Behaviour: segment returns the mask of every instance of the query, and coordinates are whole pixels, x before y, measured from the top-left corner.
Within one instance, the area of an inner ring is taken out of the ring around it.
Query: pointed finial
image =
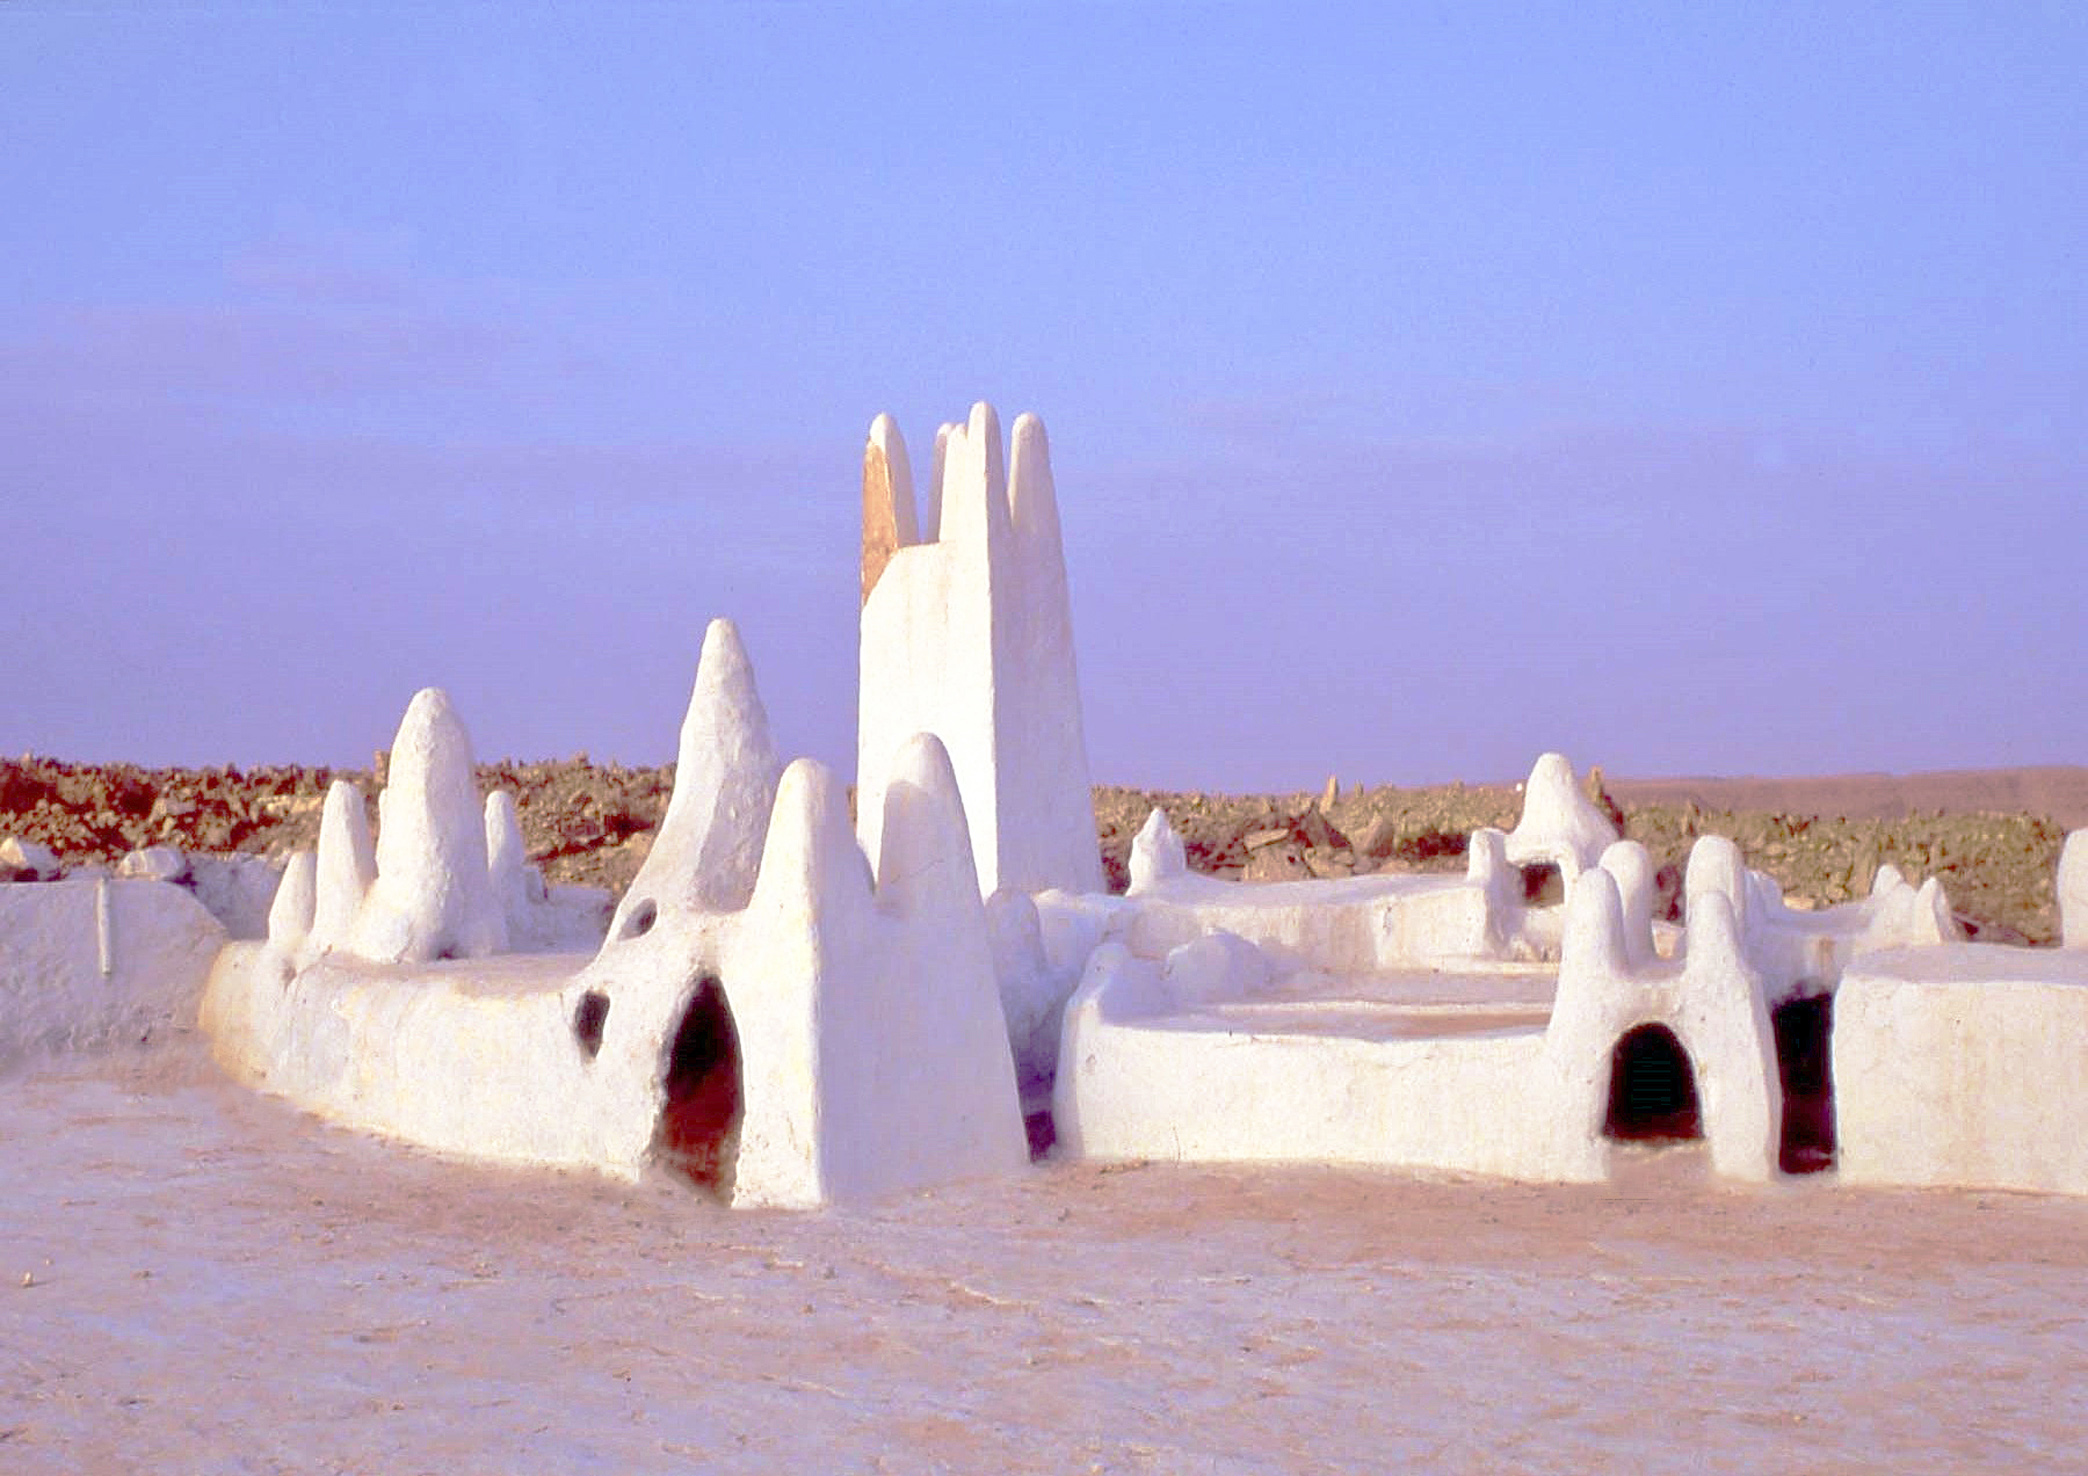
[[[930,473],[919,518],[919,536],[923,542],[938,542],[941,537],[941,512],[944,502],[945,477],[950,439],[959,428],[945,421],[938,427],[934,442]]]
[[[1743,951],[1739,915],[1727,893],[1713,888],[1692,896],[1689,906],[1686,941],[1686,970],[1694,975],[1710,970],[1748,974]]]
[[[316,951],[349,945],[360,908],[376,876],[375,854],[364,795],[353,782],[336,779],[330,786],[324,802],[316,859],[315,910],[308,941]]]
[[[1615,876],[1598,866],[1582,873],[1574,882],[1567,901],[1560,957],[1561,977],[1579,980],[1614,980],[1627,976],[1631,965],[1626,941],[1623,906]]]
[[[675,906],[730,912],[744,907],[753,891],[781,768],[749,658],[733,621],[718,617],[707,627],[690,700],[680,732],[674,788],[651,849],[617,908],[608,933],[611,943],[623,936],[628,919],[641,909]]]
[[[311,932],[316,898],[316,856],[311,850],[301,850],[292,855],[280,881],[268,915],[267,936],[269,946],[281,954],[292,953],[305,943]]]
[[[1604,850],[1597,865],[1614,879],[1621,899],[1625,943],[1628,957],[1635,967],[1650,962],[1655,955],[1652,927],[1652,901],[1654,885],[1654,870],[1649,853],[1641,843],[1628,839],[1615,842]]]
[[[831,771],[815,760],[799,757],[783,770],[775,795],[748,913],[790,919],[793,927],[809,927],[825,912],[869,905],[874,883],[850,824],[845,794]]]
[[[1526,783],[1522,815],[1505,843],[1508,860],[1519,865],[1541,860],[1556,863],[1567,877],[1594,865],[1604,848],[1620,838],[1617,830],[1580,789],[1568,758],[1556,752],[1539,756]]]
[[[1714,835],[1699,836],[1689,852],[1684,878],[1684,924],[1693,931],[1696,925],[1698,904],[1706,895],[1722,896],[1736,925],[1745,920],[1747,905],[1746,868],[1738,847],[1730,838]]]
[[[1027,411],[1014,421],[1008,476],[1010,519],[1019,542],[1038,567],[1063,567],[1062,534],[1047,436],[1041,419]]]
[[[1133,840],[1128,858],[1129,894],[1139,895],[1170,879],[1186,874],[1188,869],[1184,844],[1162,808],[1155,806]]]
[[[478,957],[499,952],[507,945],[505,915],[494,896],[488,864],[482,808],[477,793],[469,735],[444,691],[429,687],[416,694],[403,719],[393,747],[376,848],[377,876],[357,920],[354,947],[362,956],[386,962]]]

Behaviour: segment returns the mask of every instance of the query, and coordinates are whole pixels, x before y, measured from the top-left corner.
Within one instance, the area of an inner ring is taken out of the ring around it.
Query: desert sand
[[[1709,1181],[1699,1149],[1643,1150],[1611,1186],[1544,1188],[1348,1171],[1041,1164],[1025,1175],[833,1214],[731,1213],[673,1181],[638,1185],[462,1165],[342,1132],[222,1082],[189,1036],[136,1053],[47,1064],[0,1091],[6,1191],[0,1202],[0,1465],[11,1471],[732,1471],[2077,1470],[2088,1416],[2088,1204],[2029,1195],[1858,1192],[1811,1179],[1751,1191]]]

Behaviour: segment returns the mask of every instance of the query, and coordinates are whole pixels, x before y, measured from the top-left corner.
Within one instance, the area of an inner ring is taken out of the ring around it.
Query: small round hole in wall
[[[640,901],[629,911],[619,932],[619,939],[626,940],[642,937],[656,924],[658,913],[657,903],[652,899],[648,898]]]
[[[591,1060],[597,1056],[601,1047],[610,1002],[604,994],[591,990],[583,993],[576,1009],[573,1026],[575,1035],[585,1055]]]

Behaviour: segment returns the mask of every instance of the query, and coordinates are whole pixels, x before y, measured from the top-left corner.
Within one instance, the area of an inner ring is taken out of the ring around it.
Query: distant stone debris
[[[41,881],[55,879],[61,872],[60,860],[51,847],[11,836],[0,841],[0,871],[8,881]]]

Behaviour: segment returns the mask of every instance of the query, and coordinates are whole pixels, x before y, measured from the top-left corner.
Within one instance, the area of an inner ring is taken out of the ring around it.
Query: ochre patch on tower
[[[866,603],[885,567],[901,545],[901,540],[891,467],[883,447],[873,440],[865,445],[863,464],[863,537],[861,563],[861,600]]]

